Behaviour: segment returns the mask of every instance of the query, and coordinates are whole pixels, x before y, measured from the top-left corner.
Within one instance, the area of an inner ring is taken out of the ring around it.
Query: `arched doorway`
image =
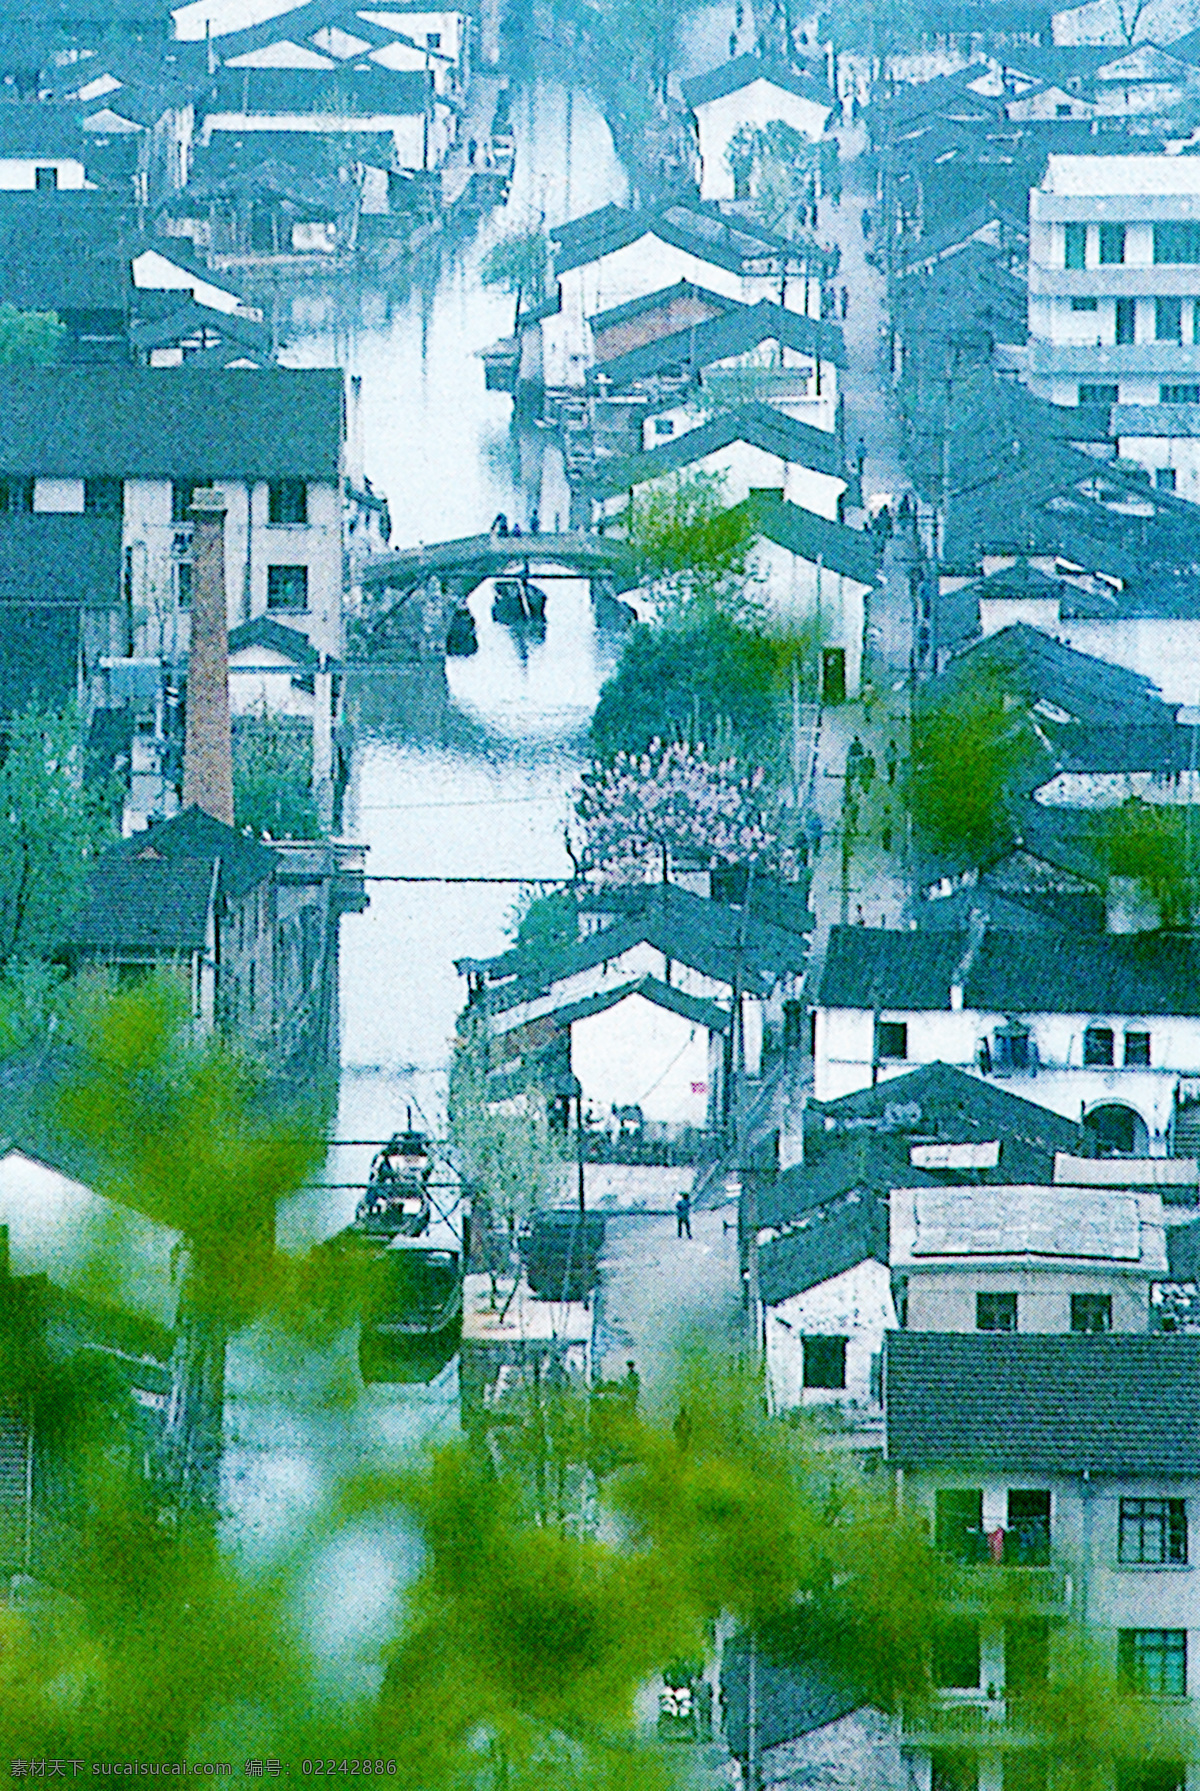
[[[1095,1108],[1084,1118],[1084,1126],[1094,1137],[1098,1154],[1103,1157],[1124,1156],[1142,1157],[1148,1154],[1149,1135],[1146,1125],[1136,1111],[1121,1103],[1106,1103]]]

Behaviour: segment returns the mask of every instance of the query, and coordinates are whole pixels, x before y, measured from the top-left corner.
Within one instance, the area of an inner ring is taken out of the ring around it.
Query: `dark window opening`
[[[876,1045],[878,1058],[884,1059],[907,1060],[907,1022],[881,1021],[877,1023]]]
[[[1086,312],[1095,313],[1098,309],[1098,300],[1094,297],[1074,297],[1071,301],[1071,311],[1076,312]]]
[[[1112,1298],[1110,1294],[1082,1293],[1071,1295],[1070,1306],[1071,1332],[1078,1334],[1095,1335],[1109,1333],[1112,1328]]]
[[[1082,383],[1079,388],[1078,402],[1082,406],[1112,406],[1118,402],[1118,387],[1114,384],[1096,384]]]
[[[301,479],[290,478],[271,482],[268,486],[268,520],[270,525],[280,526],[285,525],[306,524],[308,520],[307,499],[307,482]]]
[[[176,598],[179,609],[190,609],[192,600],[193,576],[193,565],[189,562],[180,562],[175,565],[176,585]]]
[[[1132,345],[1135,341],[1136,305],[1133,299],[1121,298],[1116,301],[1115,311],[1116,339],[1117,345]]]
[[[1159,298],[1155,299],[1155,336],[1157,341],[1168,341],[1178,343],[1182,341],[1182,304],[1179,298]]]
[[[1178,383],[1160,385],[1160,404],[1200,404],[1200,384],[1194,383],[1179,384]]]
[[[1191,265],[1200,264],[1200,224],[1192,222],[1156,223],[1153,228],[1153,259],[1156,264],[1180,264]]]
[[[1051,1500],[1049,1490],[1009,1490],[1007,1497],[1007,1524],[1004,1554],[1004,1561],[1023,1566],[1044,1566],[1049,1564],[1050,1552]]]
[[[1088,1026],[1084,1036],[1084,1067],[1112,1067],[1114,1062],[1114,1035],[1112,1027],[1096,1026]]]
[[[1176,491],[1177,477],[1175,468],[1160,467],[1155,469],[1155,488],[1162,491],[1172,492]]]
[[[980,1631],[978,1622],[970,1619],[951,1619],[936,1626],[933,1637],[932,1674],[934,1685],[944,1689],[977,1689],[980,1683],[981,1665]]]
[[[194,493],[198,490],[211,488],[212,479],[193,477],[185,479],[177,479],[172,482],[172,523],[185,524],[194,521],[191,510]]]
[[[976,1327],[978,1331],[997,1332],[1017,1332],[1017,1296],[1016,1292],[981,1292],[976,1295]]]
[[[33,511],[34,480],[30,478],[0,478],[0,515],[27,514]]]
[[[1087,227],[1085,223],[1067,223],[1064,227],[1064,264],[1067,269],[1082,270],[1086,264],[1086,235]]]
[[[1049,1783],[1049,1762],[1046,1756],[1034,1750],[1021,1749],[1007,1751],[1002,1758],[1002,1791],[1046,1791]]]
[[[803,1338],[803,1380],[805,1388],[842,1390],[846,1384],[846,1338],[833,1336],[810,1336]]]
[[[1120,1103],[1108,1103],[1095,1108],[1085,1116],[1084,1126],[1093,1136],[1098,1154],[1102,1156],[1145,1156],[1148,1151],[1148,1131],[1145,1123],[1135,1111]]]
[[[300,614],[308,612],[307,567],[300,565],[278,565],[268,567],[267,605],[270,611]]]
[[[938,1551],[952,1559],[966,1563],[982,1561],[988,1553],[982,1527],[982,1489],[946,1489],[937,1491],[935,1497],[935,1545]]]
[[[1101,265],[1124,264],[1126,231],[1124,225],[1116,224],[1101,224],[1099,228],[1099,261]]]
[[[54,166],[40,166],[35,168],[35,190],[40,192],[47,191],[54,191],[58,189],[58,169]]]
[[[930,1786],[932,1791],[978,1791],[979,1783],[978,1757],[968,1752],[959,1750],[934,1749],[930,1755],[931,1773]]]
[[[1019,1023],[1012,1023],[998,1029],[992,1041],[992,1058],[994,1071],[1000,1074],[1025,1071],[1035,1067],[1036,1055],[1029,1028]]]
[[[1118,1632],[1118,1671],[1123,1688],[1134,1695],[1148,1697],[1186,1697],[1186,1674],[1187,1632],[1183,1629],[1123,1629]]]
[[[85,480],[85,499],[84,508],[86,514],[110,517],[119,517],[123,515],[123,480],[115,477],[98,477]]]
[[[1045,1686],[1049,1677],[1049,1625],[1047,1619],[1034,1617],[1008,1621],[1004,1629],[1005,1665],[1005,1693],[1008,1698],[1020,1698]]]
[[[1116,1775],[1116,1791],[1187,1791],[1187,1766],[1181,1761],[1161,1761],[1149,1763],[1118,1763]]]
[[[1188,1559],[1186,1505],[1184,1499],[1154,1499],[1122,1498],[1120,1502],[1119,1527],[1119,1559],[1121,1563],[1135,1565],[1186,1565]]]

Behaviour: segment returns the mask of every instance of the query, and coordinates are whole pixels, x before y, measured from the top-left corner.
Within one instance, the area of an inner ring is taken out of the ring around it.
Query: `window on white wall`
[[[835,1336],[809,1336],[803,1338],[803,1383],[806,1389],[843,1390],[846,1384],[846,1338]]]

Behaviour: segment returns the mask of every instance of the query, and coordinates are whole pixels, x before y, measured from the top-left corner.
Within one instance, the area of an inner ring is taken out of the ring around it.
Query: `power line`
[[[456,885],[491,885],[562,884],[572,881],[571,873],[560,872],[549,876],[524,875],[496,876],[453,876],[426,874],[389,874],[363,873],[363,881],[370,882]]]

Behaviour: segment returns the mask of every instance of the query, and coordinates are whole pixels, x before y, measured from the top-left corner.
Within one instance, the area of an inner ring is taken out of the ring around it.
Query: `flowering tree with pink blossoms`
[[[618,753],[609,764],[595,763],[583,776],[576,811],[583,833],[581,865],[618,884],[668,880],[672,855],[711,865],[715,862],[746,864],[788,872],[794,856],[782,843],[770,817],[770,801],[761,767],[746,774],[731,758],[717,763],[705,757],[704,746],[653,741],[644,755]]]

